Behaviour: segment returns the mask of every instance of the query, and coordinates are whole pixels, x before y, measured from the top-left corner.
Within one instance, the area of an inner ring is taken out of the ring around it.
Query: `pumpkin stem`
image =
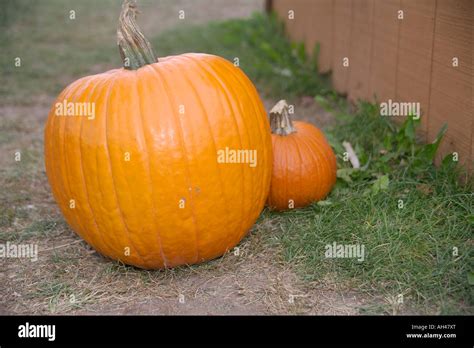
[[[289,115],[289,107],[286,100],[280,100],[270,111],[270,123],[271,129],[273,134],[282,135],[286,136],[292,133],[297,132],[293,125]]]
[[[119,19],[119,25],[117,31],[118,46],[123,63],[124,69],[136,70],[145,65],[156,63],[157,59],[149,42],[142,33],[136,22],[136,16],[138,12],[136,0],[124,0]]]

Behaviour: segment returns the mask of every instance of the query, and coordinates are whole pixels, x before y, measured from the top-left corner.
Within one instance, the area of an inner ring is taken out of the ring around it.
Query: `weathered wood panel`
[[[369,99],[369,80],[371,65],[370,59],[372,54],[372,50],[373,42],[372,38],[373,34],[373,16],[375,4],[375,0],[359,0],[353,2],[352,11],[351,37],[350,46],[349,67],[348,96],[350,100]]]
[[[474,98],[473,94],[474,74],[473,61],[474,39],[474,1],[470,0],[271,0],[272,8],[285,20],[290,39],[307,43],[308,54],[312,52],[315,42],[320,42],[320,71],[325,72],[331,69],[334,88],[354,101],[358,99],[385,101],[389,99],[407,102],[420,102],[422,115],[421,132],[427,141],[432,141],[444,123],[448,123],[448,132],[442,145],[440,157],[456,151],[461,162],[473,169],[474,147]],[[292,9],[296,15],[293,20],[288,20],[288,13]],[[349,60],[349,67],[343,67],[343,60],[346,56]],[[453,66],[453,59],[457,59],[458,66]]]
[[[306,33],[304,42],[308,54],[313,54],[316,43],[319,43],[320,47],[318,62],[319,70],[322,74],[330,71],[332,66],[333,40],[332,36],[333,34],[333,25],[334,17],[333,13],[334,9],[332,0],[318,0],[318,7],[313,6],[309,6],[307,10],[303,12],[306,14],[307,22],[312,23],[313,30],[307,33]]]
[[[472,0],[437,0],[432,63],[431,88],[428,127],[428,138],[433,140],[442,124],[448,123],[448,132],[441,148],[441,155],[458,151],[460,163],[468,164],[472,161],[471,144],[473,113],[473,93],[472,89],[473,83],[473,71],[472,56],[474,47],[473,36],[473,19],[474,9]],[[458,58],[458,66],[453,66],[453,58]]]
[[[332,79],[335,89],[342,93],[347,93],[348,89],[349,70],[351,66],[344,66],[344,59],[350,57],[350,45],[352,34],[351,30],[352,20],[352,0],[333,0],[333,6],[334,10],[333,13],[334,17],[333,22],[333,42],[332,71]]]
[[[389,0],[385,1],[375,1],[374,8],[374,26],[372,38],[372,53],[370,59],[371,70],[369,80],[369,89],[368,94],[369,100],[374,101],[374,95],[379,102],[386,101],[389,99],[393,99],[396,94],[397,80],[397,73],[398,51],[400,23],[402,20],[398,19],[398,11],[400,8],[400,0]]]
[[[404,18],[400,23],[400,30],[398,50],[397,78],[396,93],[396,99],[410,102],[415,101],[420,103],[422,115],[421,118],[421,132],[426,141],[426,137],[428,124],[430,89],[432,65],[432,56],[436,1],[430,0],[401,0],[401,8],[404,12]]]

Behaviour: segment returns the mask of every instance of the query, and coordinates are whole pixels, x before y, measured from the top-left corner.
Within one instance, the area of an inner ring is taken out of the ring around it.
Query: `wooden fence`
[[[381,102],[389,100],[404,102],[419,102],[422,110],[420,133],[428,141],[432,141],[444,123],[448,123],[448,131],[441,147],[440,156],[457,151],[461,163],[473,170],[474,146],[474,96],[473,92],[474,78],[473,58],[474,42],[474,0],[268,0],[267,7],[277,12],[285,22],[288,35],[292,40],[305,42],[308,53],[312,53],[316,42],[320,43],[319,65],[320,73],[332,72],[333,85],[336,90],[347,95],[352,100],[362,99]]]

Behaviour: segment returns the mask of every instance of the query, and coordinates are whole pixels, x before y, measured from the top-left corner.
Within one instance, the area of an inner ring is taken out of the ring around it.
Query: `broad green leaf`
[[[472,225],[474,225],[474,215],[470,215],[467,217],[467,221]]]
[[[385,190],[388,188],[389,184],[389,179],[388,175],[384,175],[382,176],[381,176],[375,180],[372,186],[372,191],[374,194],[379,192],[380,191]]]
[[[351,175],[356,169],[352,168],[343,168],[337,170],[337,177],[345,181],[346,182],[350,183],[352,182]]]
[[[314,99],[325,111],[332,111],[332,107],[330,103],[327,99],[326,97],[320,95],[316,95]]]
[[[404,134],[409,141],[410,139],[410,142],[414,142],[415,138],[415,125],[410,116],[406,122],[406,126],[404,130]]]
[[[313,59],[312,64],[313,62],[313,68],[317,71],[319,70],[319,66],[320,48],[320,43],[318,42],[316,42],[315,46],[314,46],[312,58]]]
[[[325,200],[317,202],[317,205],[322,206],[328,206],[332,204],[332,201],[328,200]]]
[[[436,138],[432,143],[424,145],[417,153],[416,158],[415,165],[432,163],[435,157],[436,153],[443,138],[447,130],[447,124],[444,124],[438,134]]]
[[[335,153],[340,154],[344,153],[345,150],[341,143],[337,140],[331,132],[327,131],[324,134],[331,147],[334,149]]]
[[[468,284],[472,286],[473,284],[474,286],[474,272],[469,272],[467,275],[468,280]]]

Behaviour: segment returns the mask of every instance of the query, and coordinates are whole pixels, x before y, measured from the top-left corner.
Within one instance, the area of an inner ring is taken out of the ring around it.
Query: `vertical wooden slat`
[[[270,12],[273,10],[273,0],[265,0],[264,6],[265,12],[269,13]]]
[[[309,0],[273,0],[273,7],[277,13],[279,13],[280,17],[284,22],[289,37],[292,41],[299,42],[304,42],[305,32],[308,30],[307,25],[305,18],[306,6]],[[294,11],[294,18],[292,19],[289,18],[289,11]]]
[[[324,73],[331,71],[332,61],[332,46],[333,10],[333,0],[309,0],[306,4],[303,14],[305,22],[305,46],[308,55],[313,55],[315,45],[318,41],[320,47],[318,59],[319,72]]]
[[[473,109],[472,102],[473,84],[473,54],[472,50],[474,46],[473,33],[473,21],[474,9],[472,0],[438,0],[436,8],[435,29],[432,68],[428,131],[428,140],[434,139],[439,130],[444,123],[448,123],[448,131],[440,149],[440,155],[438,159],[449,153],[458,152],[460,162],[468,166],[472,161],[472,149]],[[453,67],[452,60],[456,56],[459,60],[459,67]]]
[[[378,100],[380,103],[389,99],[395,100],[396,92],[397,53],[399,38],[399,33],[400,21],[398,18],[398,11],[400,8],[400,0],[387,0],[383,1],[375,1],[374,8],[374,23],[371,65],[368,92],[368,96],[370,101]]]
[[[293,41],[300,42],[304,42],[307,54],[311,56],[314,52],[314,48],[317,41],[320,45],[319,61],[319,71],[323,73],[331,71],[332,62],[332,41],[333,0],[273,0],[273,8],[285,22],[288,34]],[[288,13],[290,10],[294,11],[294,19],[289,18]]]
[[[334,0],[334,21],[333,26],[334,30],[333,37],[333,51],[332,60],[333,58],[332,67],[333,71],[332,76],[333,85],[336,90],[341,93],[347,93],[348,87],[349,67],[343,67],[343,59],[350,56],[350,45],[352,33],[351,31],[352,11],[352,0]]]
[[[421,131],[422,135],[426,140],[427,129],[429,114],[429,103],[432,63],[432,52],[434,36],[434,25],[436,0],[401,0],[401,8],[404,12],[404,19],[400,21],[400,37],[398,51],[397,84],[396,89],[396,98],[401,101],[414,102],[419,102],[422,114],[421,119]]]
[[[352,15],[353,17],[351,29],[352,33],[350,46],[348,95],[350,100],[354,101],[358,99],[368,99],[369,93],[369,80],[371,64],[372,41],[374,0],[360,0],[352,2]]]

